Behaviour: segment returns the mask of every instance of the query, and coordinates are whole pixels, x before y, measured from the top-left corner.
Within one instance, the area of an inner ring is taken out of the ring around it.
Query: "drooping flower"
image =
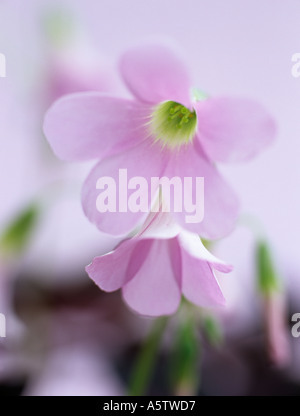
[[[118,182],[119,169],[127,169],[129,177],[141,176],[149,181],[153,177],[205,177],[205,216],[203,222],[188,225],[182,212],[173,213],[179,224],[186,229],[210,239],[222,237],[232,231],[238,212],[238,204],[236,196],[220,175],[213,162],[231,162],[249,159],[271,143],[275,134],[275,123],[262,106],[251,100],[227,97],[200,99],[197,94],[191,94],[188,72],[179,58],[170,49],[160,46],[146,46],[126,52],[121,58],[120,68],[125,82],[135,99],[123,99],[97,93],[79,94],[66,97],[55,103],[46,116],[44,129],[47,137],[55,153],[61,158],[67,160],[83,160],[97,158],[101,160],[94,168],[84,184],[82,195],[83,208],[87,216],[100,230],[115,235],[125,235],[144,221],[147,215],[143,212],[111,212],[104,214],[97,211],[96,204],[97,194],[96,183],[99,177],[110,176]],[[153,202],[149,193],[149,209]]]
[[[45,111],[58,95],[67,92],[105,90],[112,86],[111,73],[107,64],[88,42],[72,33],[69,39],[61,47],[41,42],[44,37],[44,27],[40,18],[45,12],[38,7],[33,13],[38,12],[38,17],[30,31],[22,34],[25,43],[32,46],[36,52],[35,58],[29,57],[26,63],[27,71],[17,71],[23,64],[23,54],[21,49],[11,55],[11,65],[17,72],[6,78],[0,80],[0,122],[2,139],[0,141],[0,163],[2,174],[0,180],[0,188],[3,196],[0,208],[0,258],[3,253],[1,241],[3,234],[7,233],[9,227],[19,219],[21,214],[26,214],[27,206],[38,203],[39,219],[36,231],[23,249],[22,254],[13,252],[14,262],[22,265],[23,273],[34,279],[45,281],[54,286],[69,283],[76,284],[76,277],[81,280],[85,276],[77,271],[83,269],[91,257],[112,249],[116,244],[116,239],[100,233],[90,224],[82,214],[82,210],[78,195],[81,189],[82,177],[87,175],[91,168],[89,162],[78,169],[78,165],[61,163],[53,154],[47,143],[42,140],[41,121]],[[4,49],[8,52],[13,44],[15,34],[10,24],[3,33]],[[23,227],[22,221],[15,233],[16,244],[21,244]],[[14,270],[8,265],[9,273],[15,276]],[[53,223],[58,224],[54,229]],[[83,60],[79,66],[79,59]]]
[[[286,366],[290,363],[291,353],[290,348],[288,327],[286,322],[287,312],[286,296],[284,292],[284,289],[272,257],[270,248],[267,242],[263,241],[259,241],[256,250],[256,262],[257,269],[258,285],[263,305],[264,316],[267,344],[270,357],[274,364],[280,367]]]
[[[291,361],[291,354],[290,335],[287,323],[286,324],[287,308],[286,299],[283,293],[278,292],[263,296],[263,302],[264,320],[265,322],[266,338],[269,356],[274,365],[280,367],[286,367]]]
[[[214,269],[227,274],[233,268],[214,257],[204,246],[199,236],[182,229],[175,223],[170,214],[160,212],[150,214],[138,235],[123,242],[112,252],[102,256],[96,257],[86,270],[91,279],[104,291],[112,292],[122,288],[123,297],[129,306],[135,311],[143,315],[152,316],[169,315],[174,313],[179,306],[182,294],[191,302],[202,307],[224,306],[225,300],[214,274]]]
[[[90,41],[80,29],[69,13],[63,12],[60,8],[47,13],[44,17],[43,28],[46,41],[44,47],[46,66],[44,62],[46,74],[47,82],[43,84],[44,98],[49,100],[48,106],[63,95],[80,92],[93,91],[110,92],[114,90],[113,74],[114,74],[108,63],[92,45]]]

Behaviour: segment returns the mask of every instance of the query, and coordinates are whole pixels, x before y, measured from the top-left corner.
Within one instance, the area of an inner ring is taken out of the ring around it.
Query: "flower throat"
[[[186,107],[174,101],[166,101],[156,106],[151,116],[150,127],[151,133],[154,137],[156,142],[161,142],[165,148],[165,146],[172,148],[178,147],[184,144],[191,142],[196,132],[197,126],[197,118],[195,110],[190,110]]]

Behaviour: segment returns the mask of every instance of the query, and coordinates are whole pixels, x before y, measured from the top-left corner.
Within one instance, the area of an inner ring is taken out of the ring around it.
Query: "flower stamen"
[[[156,142],[161,142],[164,147],[176,148],[184,144],[187,144],[193,140],[197,129],[197,118],[195,110],[191,110],[184,106],[174,101],[166,101],[156,106],[151,116],[151,120],[149,124],[151,136],[153,136]]]

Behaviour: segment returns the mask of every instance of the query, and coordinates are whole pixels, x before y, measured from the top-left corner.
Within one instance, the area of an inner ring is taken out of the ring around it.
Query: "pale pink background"
[[[2,38],[0,42],[0,49],[8,56],[8,73],[10,80],[17,75],[20,83],[25,87],[42,52],[43,42],[41,38],[39,18],[42,10],[52,9],[56,4],[70,10],[81,23],[83,31],[102,55],[114,63],[123,49],[148,39],[166,39],[177,44],[181,49],[192,72],[195,84],[212,95],[225,94],[245,95],[257,99],[266,105],[278,122],[279,132],[276,144],[252,162],[237,166],[224,166],[224,172],[240,195],[244,212],[256,216],[263,225],[266,236],[270,239],[283,274],[290,276],[297,282],[300,268],[300,259],[298,246],[300,199],[299,185],[300,181],[300,122],[300,80],[291,76],[291,56],[300,50],[300,28],[299,24],[300,2],[296,0],[243,0],[206,0],[153,0],[149,2],[137,0],[113,0],[51,1],[31,0],[26,2],[26,8],[20,0],[1,1],[1,7],[6,14],[1,13],[0,27],[7,30],[11,37],[9,44]],[[236,263],[243,248],[241,239],[237,248],[238,253],[229,252],[229,261]]]
[[[52,1],[46,0],[0,0],[0,51],[7,56],[7,79],[0,79],[0,121],[5,120],[0,131],[0,225],[32,199],[48,179],[42,175],[43,167],[37,163],[41,142],[32,142],[32,136],[23,134],[42,126],[42,120],[37,121],[34,108],[27,107],[25,114],[23,100],[36,82],[45,62],[45,40],[41,34],[41,17],[44,10],[52,10],[56,5],[71,11],[80,25],[84,37],[89,40],[103,61],[115,64],[123,50],[138,43],[151,40],[174,42],[181,50],[192,73],[195,85],[212,95],[231,94],[252,97],[263,103],[277,119],[279,131],[276,144],[250,163],[231,166],[221,166],[222,170],[240,196],[243,212],[256,218],[255,232],[264,234],[270,242],[278,269],[295,299],[296,308],[300,311],[300,260],[299,249],[300,219],[300,78],[296,79],[291,76],[292,55],[300,50],[300,0],[70,0]],[[235,312],[234,325],[244,325],[245,317],[251,321],[259,313],[253,304],[255,290],[253,245],[254,241],[252,232],[240,225],[235,233],[217,246],[219,256],[232,263],[235,268],[234,272],[221,280],[229,306],[226,313]],[[77,252],[85,255],[79,260],[82,268],[92,252],[82,253],[82,242],[72,241],[73,226],[71,221],[56,248],[60,251],[57,262],[72,264]],[[50,228],[65,221],[58,216],[70,206],[75,207],[78,222],[86,240],[93,234],[93,242],[97,240],[96,232],[80,213],[79,199],[62,202],[63,210],[57,207],[52,211]],[[34,250],[40,254],[41,242],[48,248],[48,241],[43,234]],[[72,243],[67,252],[59,247]],[[35,129],[36,140],[42,140]],[[7,144],[8,130],[11,138]],[[243,318],[239,323],[236,316]],[[117,78],[112,69],[112,77]]]

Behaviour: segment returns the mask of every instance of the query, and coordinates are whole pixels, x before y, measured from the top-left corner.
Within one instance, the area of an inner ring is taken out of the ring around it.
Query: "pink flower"
[[[260,105],[250,100],[226,97],[202,99],[190,96],[190,80],[184,64],[167,48],[160,46],[146,46],[131,50],[124,54],[121,60],[120,68],[125,82],[135,99],[123,99],[97,93],[88,93],[69,96],[57,101],[45,116],[45,133],[55,153],[61,158],[67,160],[83,160],[97,158],[101,160],[91,172],[83,187],[82,200],[85,214],[101,231],[120,236],[125,235],[143,222],[148,214],[141,212],[120,212],[100,214],[95,206],[98,193],[96,183],[99,177],[110,176],[118,182],[118,169],[128,169],[128,178],[141,176],[150,181],[150,177],[205,177],[205,217],[201,223],[187,224],[184,213],[174,213],[174,217],[182,227],[210,239],[222,237],[232,231],[238,212],[238,204],[236,196],[223,179],[216,168],[214,162],[230,162],[241,161],[251,158],[272,142],[275,134],[275,125],[272,119]],[[149,193],[149,209],[152,201]]]
[[[115,87],[113,77],[114,73],[105,59],[100,57],[99,51],[95,50],[88,41],[74,34],[68,41],[65,41],[58,45],[49,45],[49,52],[46,57],[47,61],[46,77],[48,78],[48,82],[44,86],[44,93],[49,102],[48,106],[64,95],[78,92],[97,91],[106,92],[113,91]]]
[[[182,229],[174,222],[169,214],[160,212],[156,214],[151,213],[143,227],[142,232],[136,236],[123,242],[112,252],[103,256],[96,257],[86,270],[92,280],[103,290],[107,292],[112,292],[122,288],[123,297],[129,306],[135,311],[143,315],[152,316],[169,315],[174,313],[178,308],[182,293],[190,302],[203,307],[222,306],[225,302],[223,295],[214,274],[214,270],[226,273],[231,271],[232,267],[220,261],[207,251],[198,236]]]
[[[263,298],[264,314],[266,332],[268,348],[270,357],[273,363],[279,367],[286,367],[289,363],[290,365],[291,355],[290,336],[287,323],[286,324],[287,310],[286,300],[284,294],[278,291],[277,293],[265,294]]]

